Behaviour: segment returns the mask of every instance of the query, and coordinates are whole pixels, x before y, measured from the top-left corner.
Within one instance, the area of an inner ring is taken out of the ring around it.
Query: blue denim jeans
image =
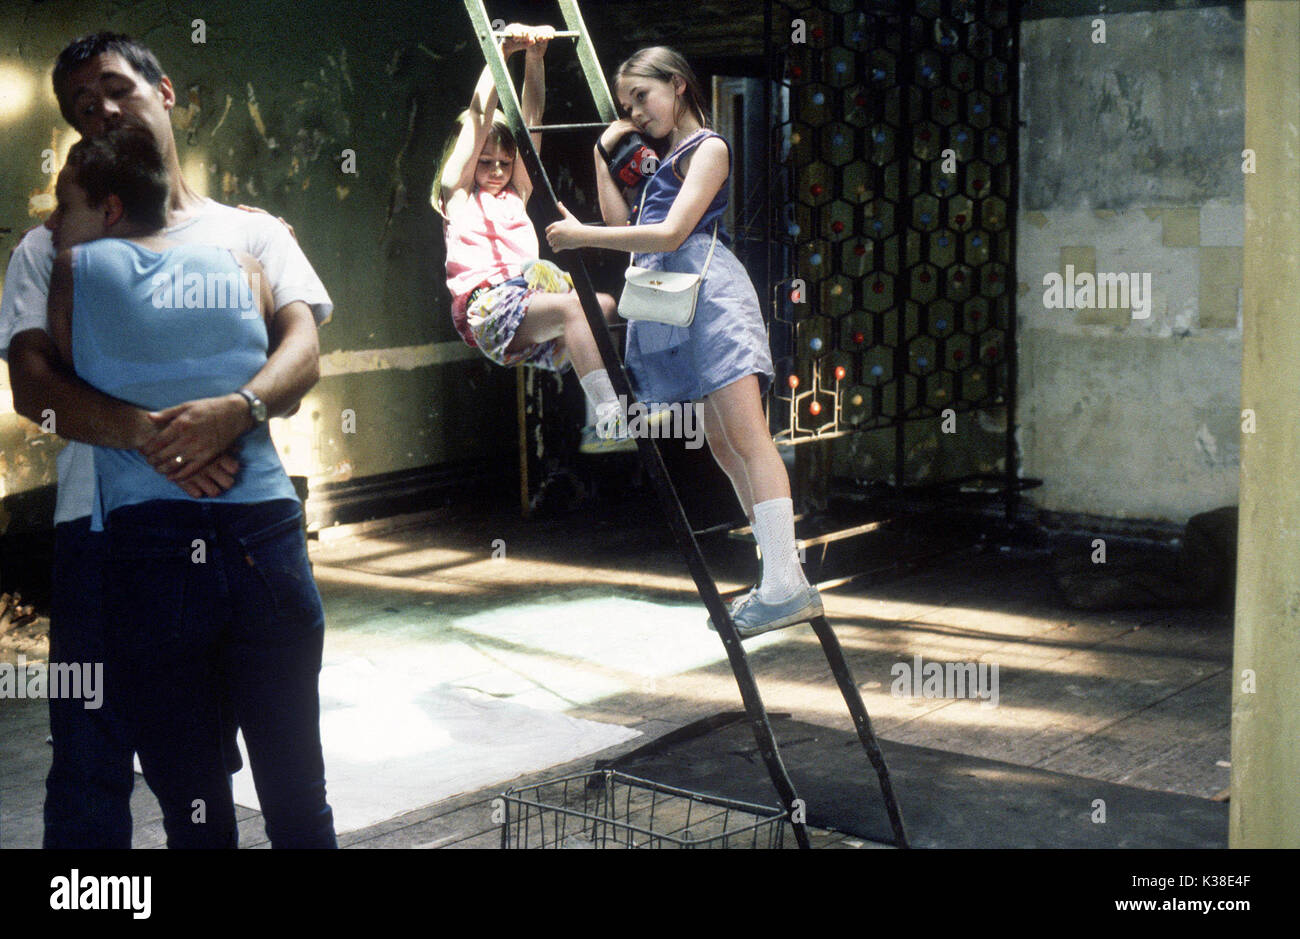
[[[267,832],[274,848],[336,848],[332,811],[327,804],[320,733],[318,682],[323,649],[324,615],[307,557],[300,504],[288,499],[246,504],[159,500],[113,510],[106,525],[105,606],[109,659],[120,680],[126,715],[146,780],[161,804],[169,848],[237,847],[238,838],[223,742],[222,713],[227,701],[243,732]]]
[[[123,849],[131,847],[132,833],[130,802],[134,779],[132,753],[118,690],[111,671],[105,668],[99,708],[85,709],[83,700],[52,697],[48,700],[54,759],[46,781],[43,846],[47,849]],[[50,663],[105,665],[105,642],[102,609],[102,568],[105,544],[103,534],[91,532],[88,517],[56,526],[50,618]]]

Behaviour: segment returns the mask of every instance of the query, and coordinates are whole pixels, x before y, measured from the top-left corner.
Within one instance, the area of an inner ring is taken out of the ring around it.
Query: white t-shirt
[[[309,304],[318,325],[328,322],[334,308],[331,299],[295,239],[283,224],[270,215],[240,210],[206,199],[200,210],[188,219],[165,230],[165,236],[181,243],[208,244],[248,253],[260,262],[272,287],[276,310],[298,299]],[[0,358],[7,360],[13,335],[29,329],[48,330],[47,303],[50,275],[56,253],[50,231],[42,225],[28,232],[15,249],[8,265],[0,307]],[[55,525],[91,515],[94,494],[93,447],[70,440],[57,459],[58,479]]]

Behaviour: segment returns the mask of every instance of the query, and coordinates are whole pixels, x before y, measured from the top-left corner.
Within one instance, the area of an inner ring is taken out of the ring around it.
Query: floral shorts
[[[532,344],[511,352],[507,352],[536,292],[569,293],[573,288],[570,276],[550,261],[536,260],[524,265],[522,275],[488,289],[481,288],[472,293],[466,308],[467,321],[478,348],[492,361],[505,366],[527,365],[559,372],[563,371],[570,365],[567,351],[560,349],[558,339]]]

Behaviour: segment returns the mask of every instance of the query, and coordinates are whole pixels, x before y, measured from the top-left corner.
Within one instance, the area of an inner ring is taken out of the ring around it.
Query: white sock
[[[792,498],[778,498],[755,504],[753,529],[762,554],[762,577],[759,589],[759,598],[768,603],[782,602],[807,585],[795,548]]]
[[[606,369],[595,369],[580,377],[580,383],[588,399],[598,416],[604,411],[608,411],[611,406],[617,407],[618,401]]]
[[[615,394],[606,369],[596,369],[581,377],[580,382],[595,413],[595,425],[598,436],[608,439],[618,435],[621,428],[626,425],[622,405]]]

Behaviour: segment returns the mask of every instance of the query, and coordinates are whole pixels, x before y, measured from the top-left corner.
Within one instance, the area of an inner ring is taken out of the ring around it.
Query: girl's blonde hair
[[[667,46],[654,46],[638,50],[619,66],[615,74],[615,84],[624,77],[645,77],[671,83],[674,77],[680,77],[684,81],[686,90],[683,96],[686,104],[703,127],[710,127],[709,111],[701,84],[690,66],[682,55]],[[673,116],[676,120],[680,115],[680,106]]]
[[[431,202],[433,209],[445,218],[442,185],[443,174],[450,160],[470,110],[465,108],[455,119],[451,130],[445,142],[434,179]],[[512,159],[516,157],[517,145],[504,112],[498,108],[494,112],[491,126],[482,146],[495,145],[507,153]],[[469,158],[476,163],[482,151],[477,152]]]

